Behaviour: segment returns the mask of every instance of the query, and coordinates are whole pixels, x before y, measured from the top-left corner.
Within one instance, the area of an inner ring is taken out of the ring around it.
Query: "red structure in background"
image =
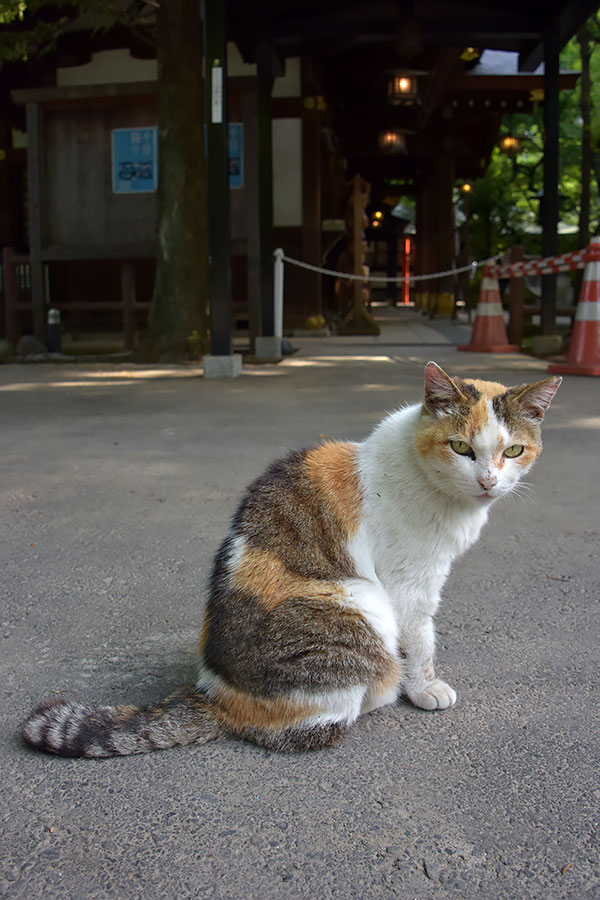
[[[411,238],[405,235],[404,242],[403,273],[404,279],[402,290],[403,304],[408,305],[410,301],[410,286],[409,282],[411,262],[411,254],[412,250],[411,243]]]

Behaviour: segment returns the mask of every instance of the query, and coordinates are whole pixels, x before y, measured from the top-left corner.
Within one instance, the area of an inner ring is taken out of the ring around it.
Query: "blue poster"
[[[158,127],[141,127],[139,128],[121,128],[112,130],[112,180],[114,193],[129,193],[152,192],[156,191],[158,176],[157,164],[158,160]]]
[[[238,189],[243,188],[244,184],[243,155],[243,123],[228,123],[228,157],[229,189]]]

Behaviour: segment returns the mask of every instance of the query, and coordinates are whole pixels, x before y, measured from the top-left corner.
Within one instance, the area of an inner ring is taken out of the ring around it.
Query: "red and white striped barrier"
[[[551,274],[584,268],[590,251],[590,246],[584,249],[540,259],[535,259],[503,264],[496,264],[486,267],[484,274],[498,278],[516,278],[544,274]]]

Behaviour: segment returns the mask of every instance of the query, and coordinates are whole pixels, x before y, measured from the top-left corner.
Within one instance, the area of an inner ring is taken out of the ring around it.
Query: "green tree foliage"
[[[485,176],[476,181],[471,192],[463,201],[468,220],[470,254],[476,258],[483,258],[502,252],[515,244],[522,244],[529,253],[541,253],[540,216],[540,198],[543,192],[544,131],[542,101],[537,101],[531,114],[508,115],[503,118],[501,134],[511,133],[521,140],[521,150],[511,157],[495,147]],[[580,78],[575,89],[560,92],[560,114],[559,235],[561,252],[578,247],[583,184],[582,157],[583,124],[582,109],[582,84]],[[589,229],[591,234],[597,234],[600,228],[600,48],[600,26],[597,14],[587,22],[590,45],[592,167],[595,176],[589,186]],[[575,36],[567,45],[561,55],[561,69],[581,71],[581,45]]]

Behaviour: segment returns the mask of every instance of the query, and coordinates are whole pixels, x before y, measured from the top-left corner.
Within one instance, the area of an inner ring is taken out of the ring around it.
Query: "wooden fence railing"
[[[21,334],[21,322],[25,314],[32,314],[32,305],[29,276],[29,257],[15,253],[13,248],[5,247],[2,252],[1,289],[4,305],[5,332],[7,340],[16,346]],[[148,311],[149,303],[136,300],[135,266],[131,260],[122,260],[120,268],[120,299],[112,301],[88,302],[52,301],[52,307],[60,310],[61,316],[70,312],[92,312],[119,311],[121,315],[124,344],[127,349],[133,349],[135,345],[136,325],[136,311]]]

